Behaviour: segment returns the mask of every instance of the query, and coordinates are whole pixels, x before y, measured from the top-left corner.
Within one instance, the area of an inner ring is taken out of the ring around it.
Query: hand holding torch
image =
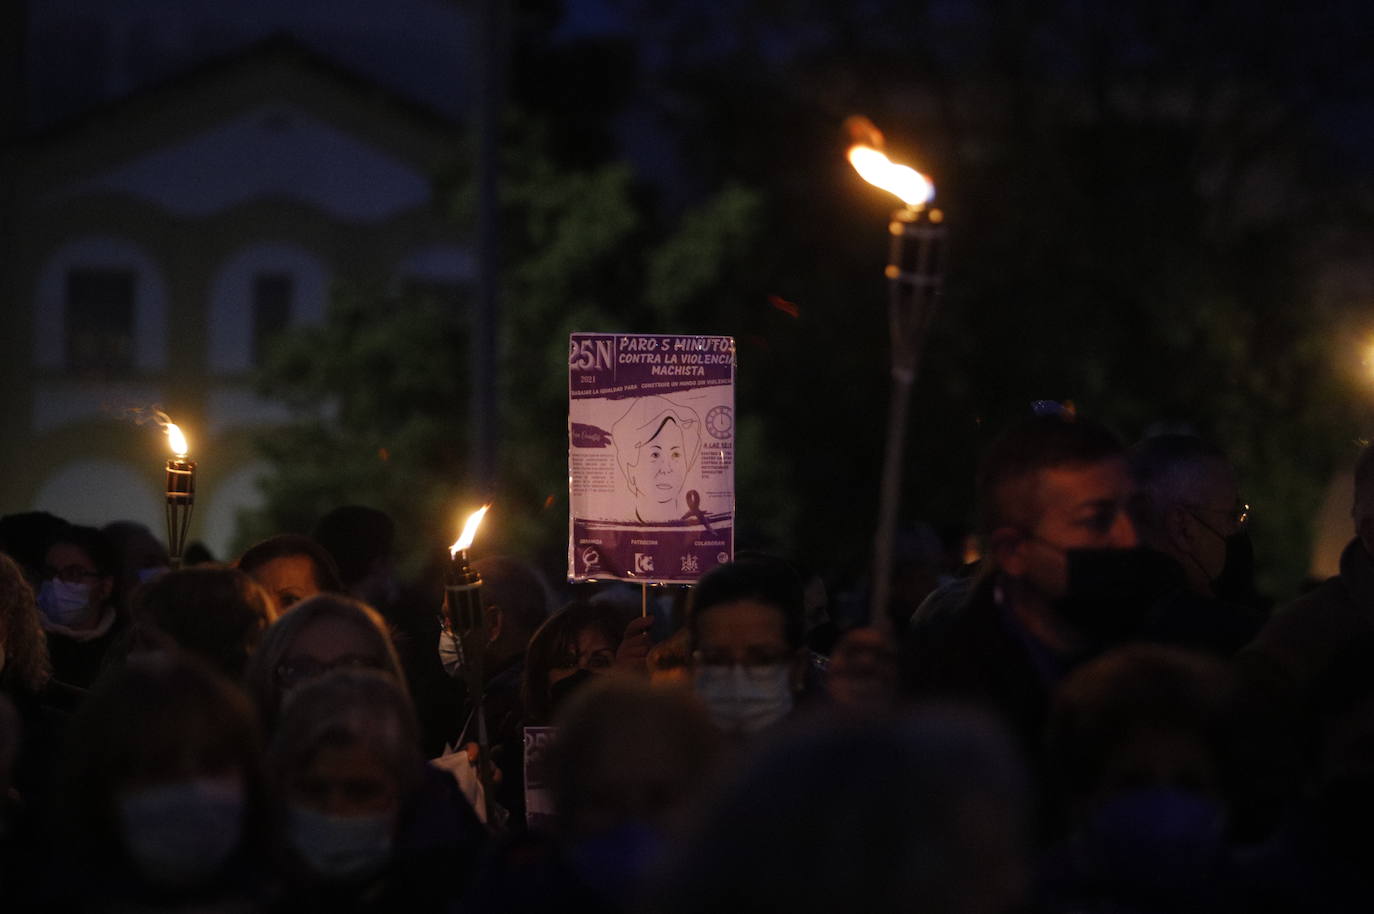
[[[484,711],[484,662],[487,640],[482,601],[482,581],[480,576],[469,564],[467,552],[475,538],[476,531],[488,509],[489,504],[470,515],[459,538],[450,548],[450,562],[446,573],[443,623],[453,637],[458,651],[459,663],[472,704],[479,748],[478,777],[483,788],[486,823],[493,825],[493,788],[490,775],[490,746]]]

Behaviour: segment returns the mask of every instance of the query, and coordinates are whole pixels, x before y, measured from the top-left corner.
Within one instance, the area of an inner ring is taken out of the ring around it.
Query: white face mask
[[[36,600],[39,608],[50,623],[70,628],[78,627],[89,619],[91,614],[90,606],[92,591],[89,584],[67,582],[56,577],[43,582],[37,595]]]
[[[241,785],[233,780],[204,778],[166,784],[127,793],[120,797],[118,803],[123,841],[128,855],[145,878],[158,885],[183,886],[202,882],[217,873],[240,843],[244,813],[244,799]]]
[[[748,670],[742,665],[698,665],[693,672],[695,689],[717,726],[728,733],[750,734],[759,732],[783,719],[792,710],[791,665],[783,663]]]
[[[328,815],[293,803],[288,810],[288,837],[293,848],[318,876],[333,880],[345,880],[365,878],[382,870],[391,856],[393,818],[388,815],[341,817]]]
[[[439,636],[438,653],[445,672],[451,677],[455,678],[463,674],[463,657],[457,640],[448,630],[441,630]]]

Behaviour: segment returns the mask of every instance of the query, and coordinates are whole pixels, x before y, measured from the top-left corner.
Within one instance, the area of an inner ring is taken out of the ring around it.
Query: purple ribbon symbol
[[[714,533],[710,525],[706,514],[701,510],[699,493],[695,490],[687,490],[686,495],[686,502],[689,510],[683,515],[683,520],[701,524],[708,533]]]

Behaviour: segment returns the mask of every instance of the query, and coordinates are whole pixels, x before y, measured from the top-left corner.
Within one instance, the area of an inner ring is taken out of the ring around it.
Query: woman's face
[[[632,469],[632,478],[641,504],[676,506],[676,500],[685,482],[686,467],[683,433],[675,421],[667,420],[654,438],[640,447],[638,460]]]
[[[556,659],[554,666],[549,670],[548,680],[550,686],[584,669],[594,672],[602,672],[610,668],[614,663],[615,653],[604,634],[598,628],[587,628],[579,632],[573,648],[563,657]]]
[[[334,616],[321,616],[308,624],[300,631],[287,649],[276,671],[279,684],[285,689],[290,689],[305,681],[335,669],[362,668],[380,670],[387,670],[386,658],[379,654],[375,637],[371,637],[356,623]]]
[[[288,779],[287,788],[290,801],[324,815],[343,818],[394,814],[399,808],[399,784],[376,754],[362,744],[323,745],[304,767]]]
[[[87,552],[81,547],[73,543],[60,542],[52,544],[45,555],[45,578],[56,578],[70,583],[87,585],[90,590],[90,607],[99,607],[108,596],[113,584],[113,577],[103,577]]]
[[[301,600],[319,593],[320,588],[316,580],[314,566],[309,557],[302,555],[288,555],[271,559],[250,573],[276,600],[280,611],[285,612]]]

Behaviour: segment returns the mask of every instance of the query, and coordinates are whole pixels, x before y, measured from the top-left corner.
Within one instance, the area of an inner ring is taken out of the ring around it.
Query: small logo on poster
[[[697,574],[700,570],[700,563],[695,554],[690,554],[682,557],[680,564],[680,572],[688,574]]]
[[[599,562],[600,558],[598,551],[594,548],[586,548],[582,554],[582,558],[586,571],[589,572],[600,570]]]
[[[723,551],[718,553],[717,558],[718,562],[724,564],[730,561],[729,553]]]
[[[705,424],[708,431],[714,438],[721,439],[729,437],[734,427],[732,410],[725,406],[718,405],[709,410],[705,419]]]
[[[636,573],[652,573],[654,570],[653,556],[645,553],[634,553],[634,569]]]

